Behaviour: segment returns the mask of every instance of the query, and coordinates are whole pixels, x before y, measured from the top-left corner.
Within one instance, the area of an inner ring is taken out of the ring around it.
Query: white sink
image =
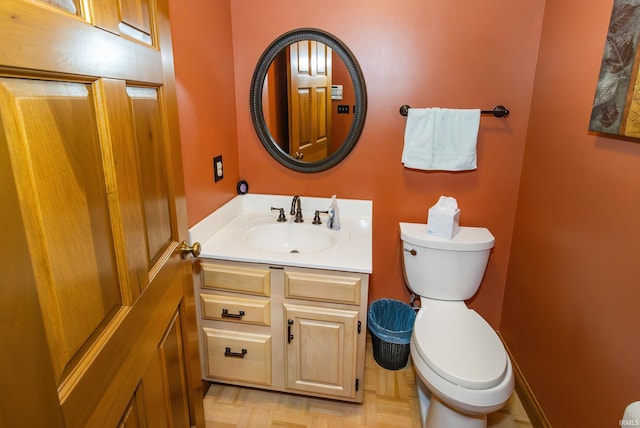
[[[190,229],[190,242],[202,243],[201,258],[261,263],[277,266],[293,266],[344,271],[372,273],[372,201],[339,199],[341,230],[332,230],[327,227],[327,214],[321,214],[323,224],[315,225],[311,223],[316,210],[325,212],[332,199],[305,196],[301,196],[304,223],[295,223],[290,216],[287,222],[278,223],[279,208],[289,209],[293,196],[248,194],[236,197]]]
[[[246,233],[246,238],[247,244],[259,249],[283,253],[305,253],[316,252],[328,249],[335,246],[337,242],[335,231],[329,229],[323,225],[313,225],[289,222],[260,225],[250,228]]]

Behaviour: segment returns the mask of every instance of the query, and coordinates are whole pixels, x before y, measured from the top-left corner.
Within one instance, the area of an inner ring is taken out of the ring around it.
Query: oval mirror
[[[250,99],[251,117],[259,139],[270,154],[283,165],[300,172],[319,172],[335,166],[348,155],[358,141],[364,126],[367,106],[366,89],[362,72],[352,52],[339,40],[330,34],[319,29],[298,29],[284,34],[274,41],[265,51],[259,60],[251,82]]]

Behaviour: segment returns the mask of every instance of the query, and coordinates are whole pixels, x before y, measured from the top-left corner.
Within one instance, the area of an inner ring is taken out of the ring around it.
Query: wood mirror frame
[[[324,31],[310,28],[304,28],[287,32],[275,40],[263,53],[258,62],[252,78],[250,93],[250,111],[253,124],[260,140],[270,155],[283,165],[295,171],[310,173],[326,170],[338,164],[350,153],[359,139],[364,126],[367,108],[367,98],[364,77],[356,58],[346,45],[332,35]],[[331,153],[324,159],[312,162],[308,162],[294,158],[284,151],[276,142],[266,123],[263,108],[263,85],[271,64],[278,54],[292,44],[304,40],[310,40],[323,43],[331,48],[343,61],[351,77],[355,95],[354,118],[345,140],[335,152]]]

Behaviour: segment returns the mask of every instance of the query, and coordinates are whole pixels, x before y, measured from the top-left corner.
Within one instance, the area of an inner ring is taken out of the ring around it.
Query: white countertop
[[[311,226],[325,229],[336,238],[336,244],[329,249],[311,252],[294,253],[270,251],[254,247],[247,243],[247,231],[254,227],[265,224],[277,223],[278,211],[272,211],[271,207],[284,208],[287,218],[292,222],[289,213],[293,196],[247,194],[236,197],[194,226],[189,231],[190,243],[200,242],[202,247],[200,258],[207,258],[288,266],[293,266],[366,273],[372,273],[372,201],[337,198],[340,214],[341,229],[337,231],[327,229],[327,215],[321,215],[323,224]],[[304,225],[311,225],[316,210],[327,211],[332,199],[300,196]]]

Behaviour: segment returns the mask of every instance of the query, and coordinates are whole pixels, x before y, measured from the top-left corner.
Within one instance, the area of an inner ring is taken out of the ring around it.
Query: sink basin
[[[284,223],[274,223],[255,226],[249,229],[246,234],[246,242],[251,246],[263,250],[284,253],[307,253],[316,252],[328,249],[335,246],[338,241],[336,232],[329,229],[322,225],[313,225],[288,222]]]
[[[279,212],[270,207],[290,207],[293,195],[265,195],[249,193],[237,196],[196,225],[190,229],[189,242],[202,242],[200,258],[253,263],[275,266],[303,267],[336,271],[372,273],[372,201],[344,199],[339,200],[341,230],[328,229],[326,216],[321,216],[322,224],[316,225],[312,224],[315,211],[324,211],[330,206],[331,198],[301,196],[305,222],[295,224],[290,217],[287,222],[278,223]]]

